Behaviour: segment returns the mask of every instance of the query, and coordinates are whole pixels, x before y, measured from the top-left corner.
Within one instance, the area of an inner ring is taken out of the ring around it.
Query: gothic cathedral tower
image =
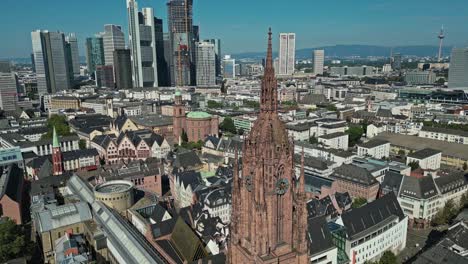
[[[63,172],[62,155],[58,138],[55,127],[53,129],[53,133],[52,152],[52,159],[53,171],[53,175],[61,175]]]
[[[299,181],[295,175],[294,162],[294,142],[290,139],[283,123],[278,117],[278,106],[277,83],[273,67],[272,54],[271,29],[269,35],[267,56],[261,92],[260,113],[257,120],[244,141],[243,146],[242,169],[240,174],[236,161],[234,173],[231,230],[231,237],[229,243],[228,259],[231,264],[242,263],[280,263],[297,264],[308,263],[308,249],[306,237],[307,229],[306,197],[304,189],[304,181],[303,164]]]

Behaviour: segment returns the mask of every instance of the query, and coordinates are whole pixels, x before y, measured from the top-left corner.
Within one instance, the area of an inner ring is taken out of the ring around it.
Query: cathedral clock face
[[[284,195],[287,191],[289,187],[289,181],[287,179],[283,178],[282,178],[277,181],[275,191],[277,195]]]
[[[250,176],[246,176],[245,181],[245,186],[248,191],[251,192],[253,188],[253,184],[252,177]]]

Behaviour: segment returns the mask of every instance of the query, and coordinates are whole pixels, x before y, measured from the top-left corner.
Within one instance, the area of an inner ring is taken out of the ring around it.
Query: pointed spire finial
[[[55,125],[53,128],[53,140],[52,144],[53,142],[52,147],[55,148],[59,148],[60,146],[56,130]]]

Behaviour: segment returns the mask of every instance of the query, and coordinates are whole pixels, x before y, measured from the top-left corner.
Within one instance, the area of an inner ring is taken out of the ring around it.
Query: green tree
[[[435,83],[439,85],[444,85],[446,81],[445,78],[439,78]]]
[[[347,133],[349,136],[349,145],[352,147],[358,143],[364,133],[362,126],[352,126],[348,129]]]
[[[467,171],[466,170],[468,169],[468,165],[467,162],[464,162],[463,167],[462,166],[463,170]]]
[[[70,132],[70,128],[66,120],[66,117],[62,115],[53,115],[48,119],[47,124],[48,132],[41,137],[44,139],[51,139],[53,135],[53,129],[55,126],[56,130],[56,131],[59,136],[68,136],[74,134]]]
[[[239,128],[237,134],[242,136],[242,134],[243,136],[245,132],[243,128]]]
[[[460,200],[460,206],[463,210],[463,208],[467,208],[468,206],[468,191],[466,191],[462,196]]]
[[[381,258],[380,259],[379,264],[396,264],[397,262],[397,258],[395,254],[393,252],[389,251],[385,251]]]
[[[188,136],[185,130],[182,130],[182,132],[181,136],[182,142],[186,142],[184,143],[188,142]]]
[[[402,149],[401,148],[398,152],[398,155],[401,156],[405,156],[406,154],[406,152]]]
[[[457,215],[458,209],[453,201],[454,200],[448,200],[442,209],[441,207],[435,216],[432,220],[432,224],[435,225],[440,225],[447,224]]]
[[[258,109],[260,106],[259,102],[258,101],[244,100],[243,101],[243,105],[250,108]]]
[[[222,108],[224,106],[223,103],[221,103],[211,100],[209,100],[207,104],[208,108],[212,109],[215,108]]]
[[[331,105],[327,105],[326,109],[329,111],[337,111],[337,107],[335,105],[329,104]]]
[[[419,168],[420,168],[420,166],[418,162],[417,161],[413,161],[408,164],[411,168],[411,171],[413,171]]]
[[[235,134],[237,131],[233,121],[231,117],[225,117],[223,121],[220,125],[220,129],[226,132],[229,132]]]
[[[359,197],[355,198],[351,206],[353,208],[358,208],[366,204],[367,203],[367,199],[366,199],[362,197]]]
[[[311,136],[309,139],[309,143],[311,144],[315,144],[319,142],[318,141],[316,137],[315,136]]]
[[[0,222],[0,262],[2,263],[15,258],[22,256],[26,253],[27,249],[27,245],[24,234],[20,226],[16,225],[11,219],[7,219],[4,221]]]
[[[86,140],[82,139],[80,139],[79,142],[79,149],[86,149],[87,147]]]

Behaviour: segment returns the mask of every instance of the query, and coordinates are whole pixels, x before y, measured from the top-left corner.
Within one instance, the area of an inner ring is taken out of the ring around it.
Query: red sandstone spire
[[[277,112],[277,83],[273,66],[272,51],[272,33],[270,27],[269,32],[267,54],[264,72],[264,75],[262,83],[261,100],[261,111],[264,112],[270,111],[271,112]]]

